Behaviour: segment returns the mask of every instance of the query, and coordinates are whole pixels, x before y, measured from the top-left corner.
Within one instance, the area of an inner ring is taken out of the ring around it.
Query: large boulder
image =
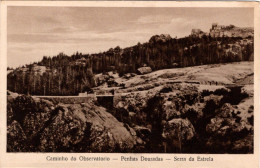
[[[252,125],[245,120],[242,120],[240,116],[239,117],[240,112],[236,110],[233,106],[228,103],[226,103],[217,111],[219,111],[217,115],[213,118],[209,121],[211,122],[206,126],[206,131],[216,136],[220,136],[224,137],[225,136],[229,136],[237,133],[244,132],[250,132],[248,131],[252,130]]]
[[[160,35],[155,35],[150,38],[149,43],[158,43],[159,42],[164,43],[170,41],[172,39],[170,35],[168,34],[162,34]]]
[[[134,127],[134,131],[135,130],[138,137],[142,138],[142,139],[147,141],[147,140],[151,134],[151,129],[147,128],[148,127],[138,126],[138,125]]]
[[[167,144],[168,147],[171,148],[179,149],[180,150],[185,143],[191,140],[195,135],[195,130],[193,126],[189,120],[188,119],[176,118],[177,119],[173,119],[167,122],[164,127],[162,137],[166,140]]]
[[[54,107],[52,103],[48,101],[40,99],[36,99],[28,96],[18,96],[10,105],[7,113],[11,112],[15,115],[9,120],[13,120],[8,125],[8,150],[13,152],[18,151],[23,151],[27,152],[31,151],[50,152],[125,152],[131,150],[135,147],[137,138],[134,129],[127,125],[120,122],[103,108],[96,105],[92,102],[77,104],[60,104]],[[14,120],[19,118],[19,121]]]
[[[251,136],[253,133],[253,126],[245,119],[247,118],[242,118],[240,115],[240,111],[228,103],[226,103],[217,111],[217,115],[213,118],[209,122],[206,127],[206,132],[209,136],[207,142],[206,141],[206,146],[214,152],[221,153],[225,151],[229,151],[232,153],[237,153],[235,152],[242,153],[240,152],[245,153],[252,152],[253,146],[253,136]]]
[[[176,118],[181,116],[182,112],[178,107],[179,107],[178,104],[179,106],[178,101],[178,99],[175,99],[174,103],[173,101],[168,101],[168,100],[164,102],[163,107],[164,112],[165,110],[165,119],[168,120],[173,119],[171,118]]]
[[[153,72],[152,71],[151,67],[142,67],[137,69],[137,73],[141,75],[149,73]]]
[[[120,122],[113,116],[104,109],[106,108],[98,107],[96,108],[88,111],[85,115],[86,119],[86,123],[87,123],[91,126],[90,128],[89,141],[92,142],[90,146],[91,151],[100,152],[122,152],[127,151],[133,148],[135,144],[135,138],[136,134],[135,132],[131,127],[127,126]]]
[[[57,111],[55,115],[50,118],[49,123],[39,134],[40,137],[39,142],[39,150],[41,151],[52,152],[61,152],[72,151],[74,150],[74,146],[83,140],[84,134],[87,127],[83,120],[83,115],[81,120],[79,112],[77,117],[75,114],[74,116],[72,111],[68,110],[69,109],[63,106],[59,107],[55,109]]]
[[[11,101],[20,95],[17,93],[12,92],[8,90],[7,93],[7,100],[9,101]]]
[[[23,129],[24,132],[29,139],[31,139],[36,136],[37,136],[39,131],[44,128],[45,124],[50,118],[54,109],[54,107],[53,103],[47,100],[35,98],[29,97],[31,96],[20,95],[11,103],[8,104],[9,108],[8,110],[8,114],[12,114],[12,119],[18,121],[21,125]]]
[[[95,75],[95,82],[96,82],[98,86],[104,84],[108,79],[109,81],[109,75],[107,74],[97,74],[99,75]]]

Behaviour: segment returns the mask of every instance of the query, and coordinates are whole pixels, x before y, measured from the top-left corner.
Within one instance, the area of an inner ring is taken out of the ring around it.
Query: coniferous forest
[[[77,93],[89,91],[97,85],[94,76],[96,74],[111,71],[117,72],[121,76],[127,73],[136,73],[137,69],[145,65],[151,67],[152,70],[156,70],[168,68],[179,68],[184,67],[218,63],[222,63],[242,61],[252,61],[253,59],[253,37],[247,37],[246,39],[239,37],[221,37],[215,38],[205,35],[200,38],[191,36],[177,39],[178,38],[172,38],[168,35],[154,35],[147,43],[139,44],[123,49],[118,46],[102,53],[88,54],[84,54],[77,52],[71,56],[61,53],[55,56],[44,56],[42,60],[38,62],[14,69],[13,71],[8,74],[8,90],[22,94],[39,95],[79,95]],[[37,66],[45,67],[44,72],[40,73],[33,68]],[[242,43],[243,40],[252,41],[251,43]]]

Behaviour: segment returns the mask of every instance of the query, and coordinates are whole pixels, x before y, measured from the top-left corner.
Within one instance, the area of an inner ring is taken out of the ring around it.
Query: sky
[[[193,28],[198,28],[208,33],[212,23],[216,22],[222,25],[227,25],[232,24],[239,27],[254,27],[253,16],[254,18],[253,8],[177,8],[171,7],[153,8],[151,7],[147,8],[141,7],[137,8],[125,7],[36,7],[23,7],[9,6],[7,14],[7,65],[14,68],[37,61],[41,60],[43,56],[54,56],[61,52],[70,55],[77,51],[88,54],[106,51],[112,47],[120,46],[122,48],[131,46],[137,44],[138,42],[143,43],[148,41],[151,36],[158,34],[169,34],[173,37],[181,37],[188,36]]]

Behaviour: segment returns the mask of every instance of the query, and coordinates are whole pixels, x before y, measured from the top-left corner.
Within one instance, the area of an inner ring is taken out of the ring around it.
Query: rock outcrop
[[[159,91],[138,93],[133,93],[121,98],[118,97],[114,107],[117,112],[115,116],[121,121],[128,123],[136,130],[137,134],[147,145],[157,149],[161,152],[178,152],[220,153],[251,153],[253,148],[253,119],[252,115],[253,107],[249,105],[252,104],[252,94],[248,86],[244,88],[240,89],[235,85],[228,88],[217,88],[211,91],[205,90],[201,90],[193,84],[175,84],[166,86]],[[143,135],[140,130],[147,132]],[[243,139],[249,140],[249,142],[244,141]],[[193,143],[197,143],[195,148]]]
[[[113,106],[108,108],[99,101],[108,102],[104,100],[92,100],[81,103],[77,101],[73,104],[66,101],[61,103],[8,92],[7,116],[8,130],[8,143],[7,148],[9,152],[102,152],[115,152],[186,153],[253,153],[254,127],[254,106],[253,63],[245,62],[229,64],[201,66],[191,68],[159,70],[148,74],[125,77],[114,77],[115,81],[122,84],[121,88],[102,86],[94,88],[97,93],[111,89],[115,89],[114,96],[111,96]]]
[[[172,39],[170,35],[168,34],[162,34],[160,35],[155,35],[150,38],[149,43],[158,43],[159,42],[164,43],[171,40]]]
[[[137,69],[137,73],[141,75],[149,73],[153,72],[151,71],[153,70],[149,67],[142,67]]]
[[[182,145],[191,140],[195,135],[195,130],[193,126],[189,120],[187,119],[175,118],[177,119],[173,119],[167,122],[164,127],[162,137],[166,140],[168,147],[174,148],[181,151],[182,147]]]
[[[50,152],[124,152],[134,149],[136,142],[136,133],[132,128],[120,122],[102,107],[98,107],[92,102],[84,104],[68,104],[55,106],[51,102],[41,99],[37,99],[27,96],[17,96],[9,105],[8,113],[12,111],[13,115],[10,117],[12,121],[8,126],[8,151],[13,152],[17,152],[21,151],[26,152],[33,151]]]
[[[213,23],[212,26],[212,28],[210,30],[210,35],[213,37],[224,37],[222,36],[231,37],[242,37],[244,38],[249,36],[253,36],[254,34],[254,29],[252,28],[246,27],[248,28],[243,28],[237,27],[233,25],[223,26],[225,25],[218,25],[217,23]]]

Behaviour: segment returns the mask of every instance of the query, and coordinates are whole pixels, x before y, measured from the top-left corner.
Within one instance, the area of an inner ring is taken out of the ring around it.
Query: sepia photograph
[[[124,7],[34,6],[7,6],[7,68],[6,78],[7,82],[6,127],[6,153],[138,153],[181,154],[254,154],[254,47],[254,7]]]

